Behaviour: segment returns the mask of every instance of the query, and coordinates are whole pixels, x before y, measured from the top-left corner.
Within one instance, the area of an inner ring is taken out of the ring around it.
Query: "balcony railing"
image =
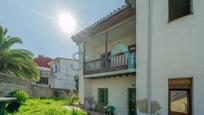
[[[84,63],[84,74],[87,75],[99,73],[114,71],[121,70],[132,69],[136,67],[135,65],[136,59],[135,51],[131,52],[125,53],[120,53],[113,56],[107,56],[107,58],[102,58],[90,61]]]

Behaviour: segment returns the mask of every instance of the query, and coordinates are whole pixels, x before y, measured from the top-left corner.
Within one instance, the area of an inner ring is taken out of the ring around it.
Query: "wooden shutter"
[[[108,88],[104,89],[104,105],[108,105],[108,89],[106,89]]]
[[[107,105],[108,103],[108,88],[99,88],[98,91],[98,102],[104,105]]]

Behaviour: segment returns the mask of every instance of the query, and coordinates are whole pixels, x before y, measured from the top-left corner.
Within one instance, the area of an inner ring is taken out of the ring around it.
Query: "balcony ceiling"
[[[118,39],[121,39],[128,35],[136,33],[136,24],[135,20],[130,20],[132,21],[129,21],[125,23],[123,23],[119,25],[116,27],[115,27],[108,31],[108,42],[112,42]],[[86,42],[89,46],[90,45],[96,47],[101,46],[105,44],[105,38],[106,34],[105,36],[106,33],[105,32],[101,34],[88,39]]]

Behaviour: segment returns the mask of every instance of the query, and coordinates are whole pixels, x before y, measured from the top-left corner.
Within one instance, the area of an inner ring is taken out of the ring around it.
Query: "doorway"
[[[129,88],[128,91],[128,103],[129,111],[128,115],[136,115],[137,114],[136,109],[136,88]]]

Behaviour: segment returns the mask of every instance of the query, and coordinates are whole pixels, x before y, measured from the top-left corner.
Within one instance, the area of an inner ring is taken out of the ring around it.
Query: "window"
[[[41,84],[47,84],[48,86],[48,78],[41,77],[39,81],[36,83]]]
[[[108,106],[108,88],[99,88],[98,91],[98,102],[101,104],[106,106],[107,104]]]
[[[191,115],[192,107],[192,79],[173,79],[169,80],[169,115]]]
[[[58,72],[57,71],[57,65],[55,65],[54,73]]]
[[[191,6],[192,0],[169,0],[169,21],[172,21],[181,17],[188,15],[192,13],[192,9]]]

